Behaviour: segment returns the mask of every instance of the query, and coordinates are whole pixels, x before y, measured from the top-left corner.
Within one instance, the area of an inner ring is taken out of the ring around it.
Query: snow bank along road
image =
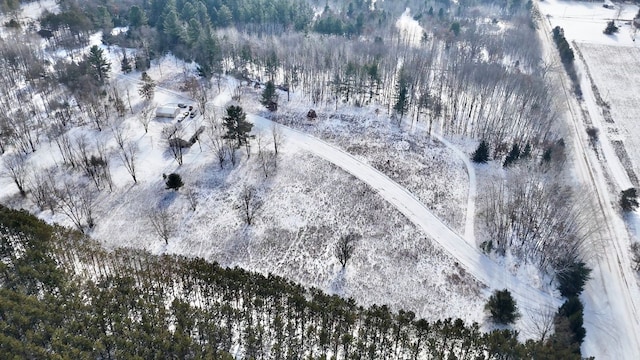
[[[603,216],[600,228],[604,239],[603,247],[596,258],[591,280],[587,283],[582,299],[585,303],[585,327],[587,331],[585,341],[582,348],[583,355],[606,359],[640,359],[640,327],[638,306],[634,301],[640,296],[635,276],[631,272],[628,247],[629,241],[624,222],[610,204],[614,203],[607,187],[606,175],[610,176],[617,190],[628,187],[630,183],[616,156],[605,156],[605,160],[601,162],[596,159],[589,146],[582,117],[581,107],[571,92],[568,77],[562,72],[559,76],[568,107],[572,145],[575,151],[575,172],[581,182],[587,185],[590,192],[594,195]],[[603,123],[602,115],[598,111],[589,81],[585,76],[581,86],[589,115],[595,127]],[[550,35],[552,25],[548,21],[542,20],[541,37],[546,52],[556,59],[558,55]],[[576,57],[576,65],[580,73],[581,65]],[[609,141],[605,137],[602,142]]]
[[[545,305],[559,306],[559,300],[550,295],[524,283],[493,261],[436,217],[431,211],[406,189],[379,171],[342,150],[335,147],[315,137],[282,125],[275,125],[280,127],[288,145],[292,145],[302,150],[308,151],[336,165],[372,187],[387,201],[395,207],[431,238],[436,241],[447,251],[472,275],[492,289],[509,289],[517,300],[519,307],[523,310],[536,310]],[[255,124],[256,128],[265,131],[275,124],[269,120],[255,115],[247,115],[249,119]]]

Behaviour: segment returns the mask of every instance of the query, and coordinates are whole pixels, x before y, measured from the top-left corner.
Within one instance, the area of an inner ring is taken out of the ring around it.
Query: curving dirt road
[[[506,288],[510,290],[516,299],[521,310],[538,310],[542,304],[550,304],[556,307],[560,304],[558,299],[527,284],[507,272],[504,268],[493,261],[439,219],[409,191],[379,171],[342,150],[308,134],[280,125],[275,125],[280,127],[289,147],[293,146],[311,153],[330,162],[346,171],[367,184],[377,191],[379,195],[395,207],[426,234],[435,241],[454,257],[471,275],[489,287],[487,291]],[[276,123],[255,115],[248,115],[248,119],[254,123],[257,129],[267,130]]]

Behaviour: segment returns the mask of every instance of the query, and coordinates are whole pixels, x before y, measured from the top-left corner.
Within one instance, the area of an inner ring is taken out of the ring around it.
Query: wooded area
[[[0,357],[7,359],[20,358],[134,358],[149,359],[232,358],[231,354],[244,359],[297,359],[301,358],[376,359],[385,358],[404,359],[429,358],[490,359],[519,358],[554,359],[580,359],[576,343],[569,329],[556,328],[556,333],[541,341],[518,342],[516,333],[508,329],[482,333],[477,324],[467,324],[459,319],[447,319],[431,323],[417,318],[412,312],[391,312],[387,306],[359,307],[353,300],[325,294],[317,289],[307,289],[279,277],[248,272],[238,268],[228,269],[203,260],[172,256],[155,256],[143,251],[120,249],[110,253],[78,232],[48,225],[25,213],[0,207],[0,341]]]

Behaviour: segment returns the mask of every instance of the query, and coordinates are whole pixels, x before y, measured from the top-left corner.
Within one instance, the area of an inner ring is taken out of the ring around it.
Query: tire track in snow
[[[635,278],[630,272],[629,253],[623,244],[628,243],[627,234],[619,229],[624,229],[625,225],[611,207],[611,200],[604,173],[612,174],[618,166],[611,163],[619,161],[616,157],[600,162],[592,159],[590,147],[584,138],[584,126],[579,115],[581,112],[575,108],[580,106],[569,89],[567,75],[560,72],[559,78],[570,116],[569,124],[576,155],[575,171],[593,192],[604,220],[602,230],[605,234],[605,244],[601,255],[595,259],[597,264],[592,274],[592,279],[587,283],[582,298],[585,303],[585,326],[587,333],[582,347],[585,356],[594,355],[604,358],[619,359],[634,359],[640,352],[640,329],[638,308],[634,300],[634,294],[638,293]],[[550,36],[552,26],[551,19],[541,21],[543,27],[541,36],[543,44],[554,58],[558,58],[557,52]],[[617,189],[630,183],[625,174],[613,173],[612,178]],[[582,86],[584,97],[587,102],[593,97],[591,86]],[[587,105],[588,116],[596,119],[601,115],[591,107]],[[634,283],[629,283],[628,278],[634,279]]]
[[[475,245],[470,243],[440,220],[418,199],[406,189],[373,167],[364,163],[348,153],[315,137],[294,129],[278,124],[259,116],[249,114],[248,118],[256,125],[256,129],[267,131],[274,124],[280,128],[288,144],[309,152],[341,168],[367,184],[383,198],[397,209],[419,228],[459,262],[472,276],[489,287],[486,292],[496,289],[508,288],[516,299],[520,308],[524,310],[537,310],[544,304],[551,304],[555,307],[559,306],[560,301],[551,295],[523,282],[511,274],[504,268],[479,251]]]

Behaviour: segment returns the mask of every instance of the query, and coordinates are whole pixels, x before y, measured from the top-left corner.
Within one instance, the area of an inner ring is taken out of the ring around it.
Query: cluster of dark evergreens
[[[573,51],[569,44],[564,35],[564,31],[561,27],[557,26],[552,30],[553,36],[554,42],[555,42],[560,55],[561,60],[569,76],[573,83],[575,95],[581,96],[582,93],[580,87],[579,82],[575,68],[573,63],[575,56]]]
[[[572,63],[574,59],[574,53],[564,35],[564,32],[562,28],[557,25],[553,30],[553,39],[556,44],[560,54],[561,59],[563,63]]]
[[[125,250],[106,252],[90,240],[69,230],[50,227],[27,213],[0,207],[0,359],[23,358],[229,358],[231,350],[242,358],[275,359],[326,358],[332,356],[343,359],[424,358],[502,359],[507,358],[566,359],[579,358],[562,332],[543,342],[518,343],[515,332],[506,330],[481,333],[477,324],[467,325],[461,320],[445,320],[432,323],[416,318],[412,312],[392,312],[385,306],[360,307],[354,301],[327,295],[315,289],[309,290],[279,277],[251,273],[237,268],[229,269],[202,260],[171,256],[154,256],[141,251]]]

